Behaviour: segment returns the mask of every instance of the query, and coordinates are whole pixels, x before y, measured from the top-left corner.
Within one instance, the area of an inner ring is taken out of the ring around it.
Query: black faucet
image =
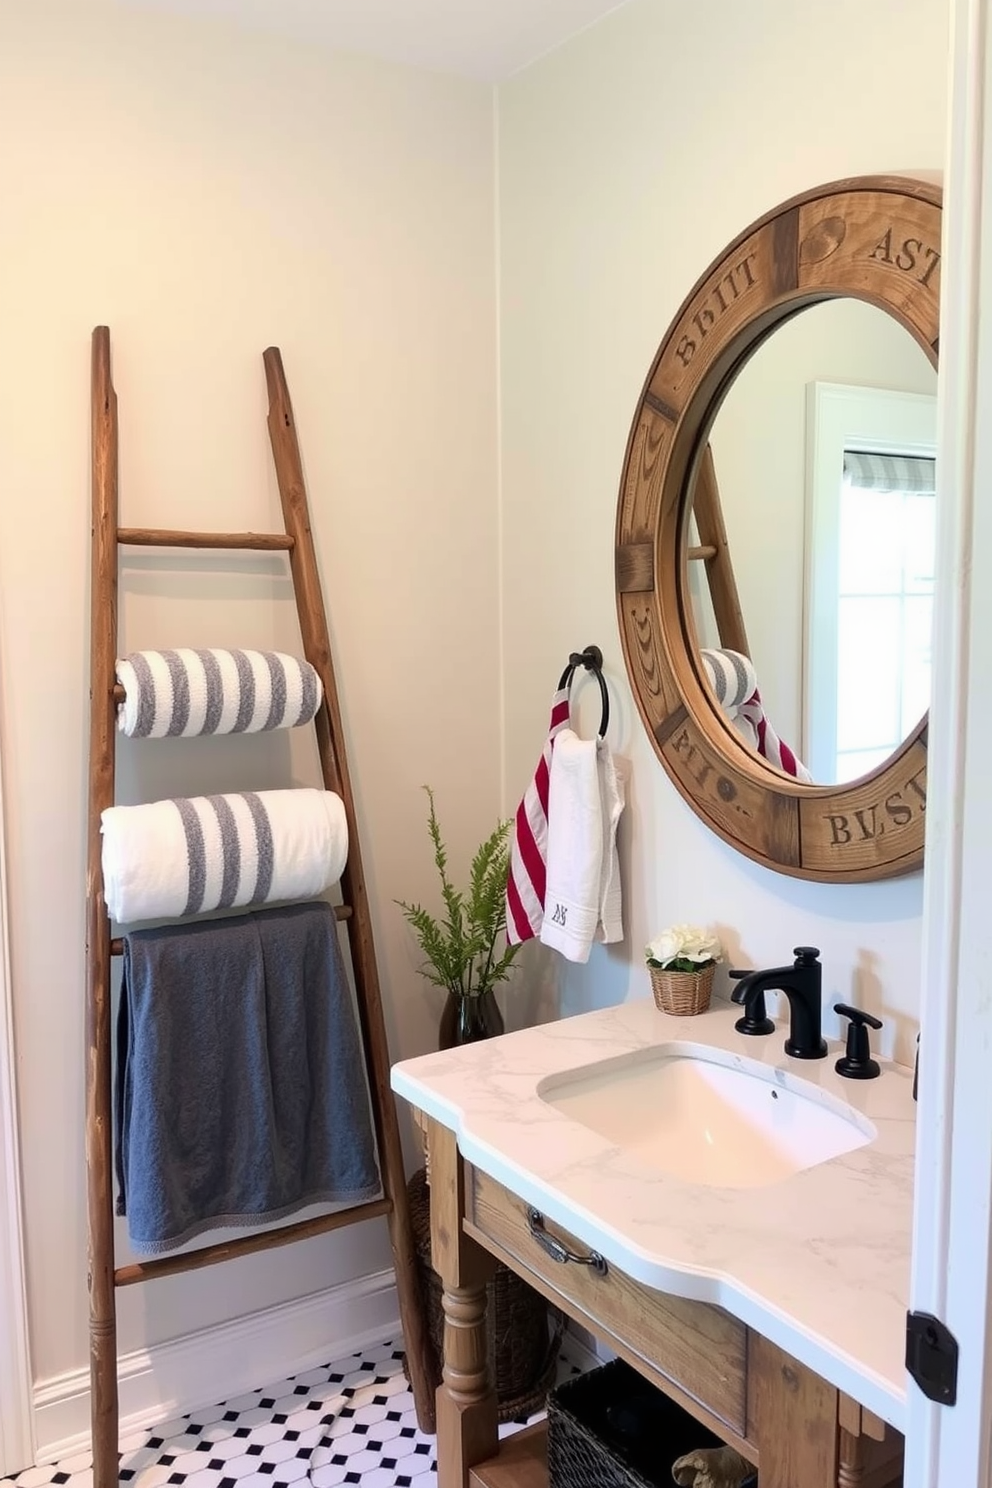
[[[745,1006],[745,1016],[734,1026],[744,1034],[768,1033],[773,1026],[765,1016],[764,995],[767,991],[780,990],[787,996],[790,1007],[790,1035],[784,1045],[786,1054],[799,1059],[817,1059],[827,1056],[827,1045],[821,1034],[821,987],[822,971],[817,947],[796,947],[794,965],[750,972],[731,971],[730,975],[739,982],[732,992],[732,1002]]]

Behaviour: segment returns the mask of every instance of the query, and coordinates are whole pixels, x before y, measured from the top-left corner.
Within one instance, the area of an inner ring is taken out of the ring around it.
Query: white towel
[[[621,885],[617,844],[617,827],[625,804],[626,762],[613,757],[604,739],[597,740],[597,765],[603,826],[603,845],[599,901],[599,917],[595,934],[596,940],[606,943],[614,943],[623,940]]]
[[[616,826],[623,808],[623,787],[605,739],[583,741],[568,727],[557,734],[551,764],[549,790],[547,880],[545,906],[540,939],[574,962],[587,962],[594,938],[610,942],[622,939],[622,915],[619,871],[616,850]]]
[[[312,664],[284,653],[264,651],[179,648],[172,650],[134,652],[116,662],[117,681],[125,688],[125,699],[118,705],[118,727],[125,736],[152,738],[226,734],[294,727],[311,721],[320,705],[323,688]]]
[[[110,807],[102,813],[102,860],[105,896],[110,916],[121,925],[148,919],[180,917],[217,909],[313,897],[338,880],[348,857],[348,829],[343,803],[336,794],[309,788],[161,800],[143,805]]]

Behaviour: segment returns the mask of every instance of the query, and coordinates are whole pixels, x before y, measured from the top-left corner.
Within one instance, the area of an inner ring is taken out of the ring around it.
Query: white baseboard
[[[118,1364],[120,1437],[263,1386],[345,1356],[370,1343],[401,1336],[394,1272],[386,1270],[327,1290],[121,1357]],[[36,1461],[53,1462],[90,1448],[90,1386],[88,1369],[74,1370],[38,1384],[34,1391]]]

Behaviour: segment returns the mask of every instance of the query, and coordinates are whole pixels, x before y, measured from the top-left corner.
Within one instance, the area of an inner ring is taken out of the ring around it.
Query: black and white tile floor
[[[277,1485],[326,1488],[359,1483],[364,1488],[435,1488],[435,1442],[417,1429],[412,1396],[403,1374],[401,1346],[388,1341],[280,1383],[168,1422],[121,1440],[120,1488],[273,1488]],[[50,1465],[33,1467],[0,1482],[0,1488],[92,1488],[92,1459],[88,1452]],[[565,1351],[559,1360],[559,1379],[578,1372],[578,1366]],[[511,1424],[500,1427],[501,1436],[516,1428]]]

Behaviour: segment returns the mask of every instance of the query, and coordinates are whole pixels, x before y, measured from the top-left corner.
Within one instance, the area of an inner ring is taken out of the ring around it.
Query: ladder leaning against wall
[[[418,1279],[395,1108],[389,1084],[389,1064],[371,922],[326,619],[312,536],[299,446],[279,349],[270,346],[263,356],[269,399],[268,425],[284,520],[283,533],[210,533],[122,527],[118,520],[118,425],[116,393],[112,384],[109,329],[97,326],[92,337],[91,415],[92,419],[91,690],[87,889],[87,1060],[86,1105],[92,1428],[95,1488],[117,1488],[119,1433],[115,1289],[300,1240],[380,1215],[388,1220],[409,1375],[421,1429],[434,1431],[429,1343]],[[349,834],[348,859],[340,881],[344,902],[334,913],[346,923],[383,1190],[381,1197],[314,1218],[180,1254],[118,1267],[114,1256],[111,1015],[111,962],[124,948],[111,934],[101,867],[101,813],[114,803],[116,711],[124,692],[116,683],[119,549],[130,546],[287,552],[305,655],[323,683],[323,701],[314,720],[324,788],[342,797]]]

